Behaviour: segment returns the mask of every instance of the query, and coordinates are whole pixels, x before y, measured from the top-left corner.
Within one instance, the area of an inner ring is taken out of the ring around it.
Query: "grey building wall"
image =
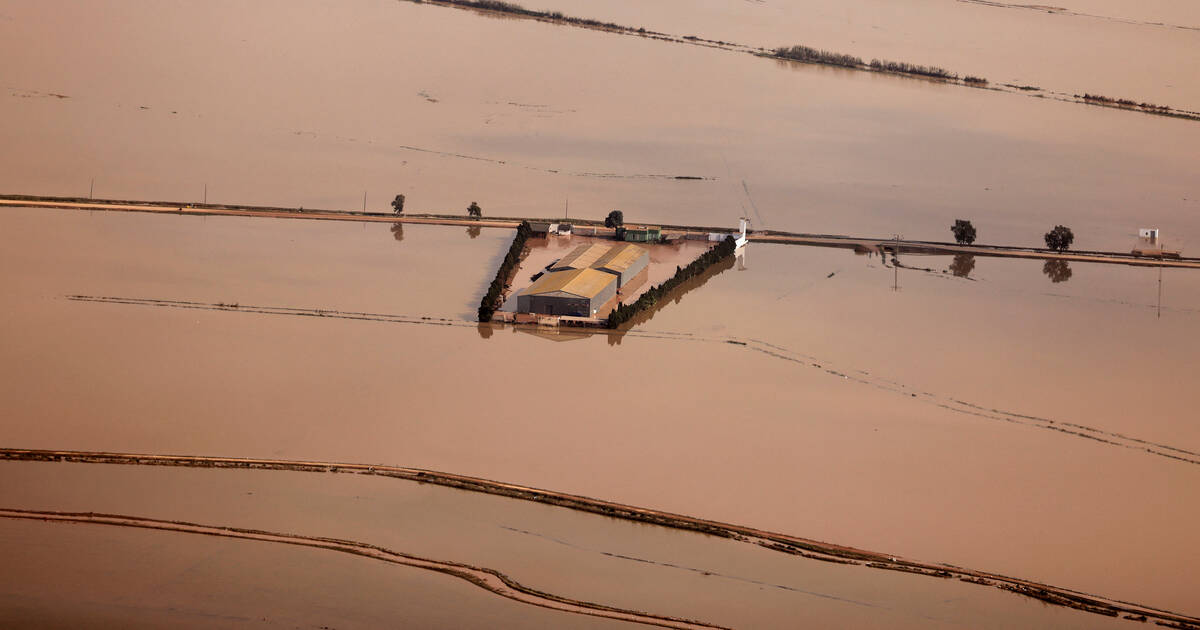
[[[616,282],[611,282],[592,299],[570,295],[518,295],[518,311],[523,312],[550,315],[560,315],[589,317],[593,315],[592,311],[598,309],[615,296],[616,290]]]

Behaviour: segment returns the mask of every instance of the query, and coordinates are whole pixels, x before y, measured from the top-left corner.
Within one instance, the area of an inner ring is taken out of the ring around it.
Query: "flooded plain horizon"
[[[424,468],[591,497],[1037,582],[1199,617],[1195,523],[1200,517],[1200,398],[1192,382],[1200,347],[1200,270],[968,256],[892,255],[751,242],[615,332],[478,324],[477,309],[512,241],[511,229],[1,207],[0,219],[0,447],[326,461]],[[755,229],[947,241],[954,219],[971,219],[983,244],[1038,246],[1053,225],[1070,226],[1076,250],[1129,251],[1140,228],[1161,228],[1165,245],[1192,257],[1200,243],[1200,122],[943,83],[761,58],[749,54],[404,0],[0,2],[0,55],[12,60],[0,80],[0,193],[384,211],[402,193],[406,212],[464,213],[476,201],[484,216],[601,218],[618,209],[630,223],[730,226],[746,215]],[[347,540],[496,569],[546,594],[733,627],[1101,627],[1136,624],[955,580],[815,561],[731,540],[400,480],[281,472],[0,462],[0,510],[104,512]],[[33,627],[295,624],[374,628],[403,618],[427,627],[608,627],[621,623],[520,604],[455,578],[319,548],[83,523],[0,521],[0,544],[7,558],[0,616]],[[664,2],[525,0],[524,7],[767,48],[795,44],[928,65],[1063,93],[1088,90],[1200,111],[1200,15],[1192,2],[1067,0],[1054,7],[968,0],[803,0]],[[512,288],[581,240],[535,237]],[[655,245],[653,283],[694,258],[705,244]],[[262,607],[243,595],[260,584]]]
[[[755,228],[944,240],[955,218],[973,219],[984,243],[1035,246],[1055,223],[1074,228],[1077,249],[1129,249],[1139,227],[1159,227],[1170,244],[1185,248],[1200,228],[1194,164],[1200,157],[1200,123],[889,76],[761,59],[741,54],[419,4],[382,0],[342,5],[291,3],[223,6],[149,2],[97,3],[56,12],[51,4],[15,2],[6,10],[0,51],[24,62],[11,71],[0,107],[6,119],[23,121],[5,131],[10,150],[0,156],[0,188],[7,192],[189,201],[215,202],[354,209],[384,210],[397,192],[407,194],[409,211],[463,212],[475,200],[489,216],[580,216],[600,217],[621,208],[630,221],[733,225],[739,215],[751,216]],[[440,33],[457,33],[459,46],[445,51]],[[125,42],[118,50],[104,48],[106,40]],[[86,30],[89,37],[53,38]]]

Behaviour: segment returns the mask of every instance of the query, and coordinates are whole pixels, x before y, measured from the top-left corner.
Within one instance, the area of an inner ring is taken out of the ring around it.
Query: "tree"
[[[1044,263],[1043,271],[1050,279],[1054,283],[1065,282],[1071,278],[1072,272],[1067,261],[1059,259],[1051,259]]]
[[[403,211],[405,200],[405,195],[399,193],[394,199],[391,204],[396,214],[401,214]]]
[[[963,245],[971,245],[976,239],[976,229],[969,220],[957,219],[951,229],[953,234],[958,244]]]
[[[614,210],[609,213],[604,222],[605,227],[614,228],[618,228],[623,226],[623,212],[619,210]]]
[[[1055,228],[1045,234],[1045,241],[1047,248],[1061,252],[1067,250],[1073,242],[1074,238],[1072,231],[1067,227],[1058,224]]]
[[[482,213],[481,207],[477,203],[473,201],[470,205],[467,210],[469,215],[474,218],[481,218]]]

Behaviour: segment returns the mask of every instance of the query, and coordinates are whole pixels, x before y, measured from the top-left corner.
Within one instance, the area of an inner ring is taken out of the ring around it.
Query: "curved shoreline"
[[[61,512],[0,508],[0,518],[32,520],[66,523],[82,523],[148,529],[302,546],[336,551],[449,575],[463,580],[492,593],[521,603],[554,610],[680,630],[728,629],[724,626],[624,609],[572,599],[540,591],[524,585],[498,570],[455,562],[424,558],[359,541],[273,532],[269,531],[122,515],[85,512]]]
[[[909,560],[892,555],[758,529],[582,496],[456,474],[406,467],[329,462],[120,453],[107,452],[0,448],[0,461],[34,461],[274,470],[304,472],[348,473],[381,476],[542,503],[632,521],[712,535],[810,559],[959,580],[1025,595],[1047,603],[1107,616],[1147,617],[1160,625],[1188,630],[1200,630],[1200,618],[1014,577],[948,565]]]

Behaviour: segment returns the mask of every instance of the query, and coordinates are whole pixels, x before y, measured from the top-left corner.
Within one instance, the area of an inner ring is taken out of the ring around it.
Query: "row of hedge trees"
[[[520,261],[521,254],[528,239],[532,233],[531,225],[526,221],[522,221],[517,230],[510,248],[498,269],[495,277],[488,290],[482,299],[478,311],[478,322],[489,322],[495,310],[501,306],[500,302],[504,290]]]
[[[1062,225],[1058,225],[1045,234],[1044,238],[1047,248],[1053,250],[1061,252],[1066,251],[1073,244],[1074,236],[1070,228]],[[950,227],[957,243],[961,245],[971,245],[976,239],[977,231],[970,221],[959,219]]]
[[[700,274],[713,265],[733,255],[736,248],[735,238],[729,236],[716,246],[706,251],[684,268],[677,267],[676,273],[670,278],[642,294],[634,303],[627,305],[619,303],[608,316],[607,327],[613,330],[628,321],[640,312],[651,308],[659,301],[663,299],[674,289],[687,280]]]

